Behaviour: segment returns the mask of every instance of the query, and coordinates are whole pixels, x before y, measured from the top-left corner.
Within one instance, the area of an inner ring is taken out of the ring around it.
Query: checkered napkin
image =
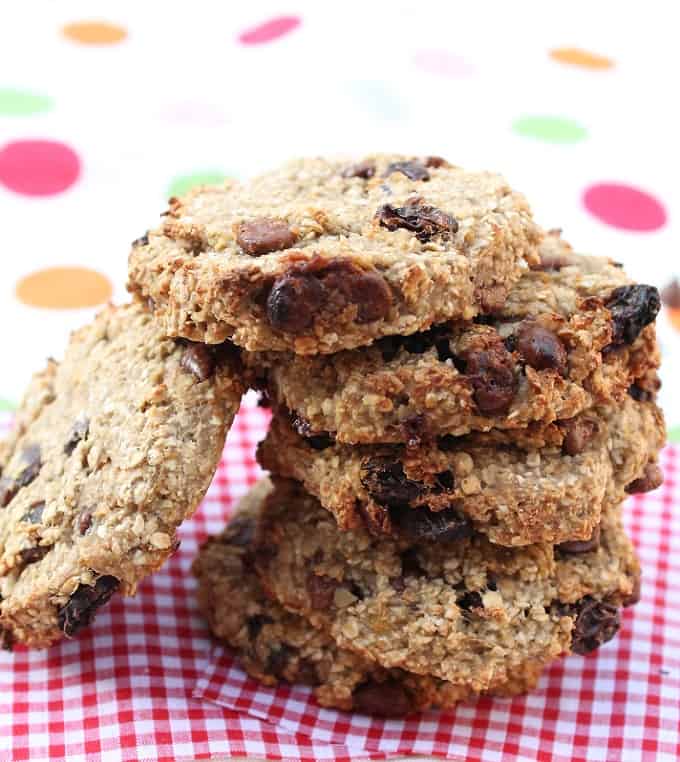
[[[267,690],[245,676],[221,648],[214,647],[196,609],[190,563],[206,535],[221,530],[235,500],[259,475],[252,450],[266,428],[267,414],[248,402],[234,424],[219,472],[197,516],[182,529],[182,548],[159,573],[142,583],[135,599],[114,598],[99,614],[93,626],[47,651],[16,650],[13,654],[0,653],[0,760],[175,760],[254,756],[274,759],[329,760],[381,759],[392,754],[431,754],[471,760],[676,760],[680,754],[680,552],[680,508],[680,487],[675,480],[680,467],[680,450],[669,447],[661,454],[667,484],[654,495],[631,498],[627,510],[627,523],[639,550],[645,571],[642,603],[625,613],[621,635],[591,657],[572,657],[552,668],[532,695],[512,700],[483,699],[446,713],[431,713],[402,721],[384,721],[319,709],[305,688],[286,686]]]

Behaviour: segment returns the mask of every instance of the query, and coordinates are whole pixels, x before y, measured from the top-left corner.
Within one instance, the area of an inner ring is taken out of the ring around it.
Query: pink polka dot
[[[301,24],[301,19],[296,16],[278,16],[270,19],[246,30],[240,33],[238,39],[242,44],[249,45],[256,45],[271,42],[278,39],[296,29]]]
[[[617,228],[633,231],[653,231],[663,227],[667,220],[667,214],[663,204],[652,195],[635,187],[618,183],[598,183],[587,188],[583,195],[583,203],[589,212],[603,222]]]
[[[7,143],[0,151],[0,182],[14,192],[30,196],[47,196],[60,193],[71,187],[77,180],[80,174],[81,166],[80,160],[74,150],[64,143],[48,140],[18,140]]]
[[[474,67],[462,57],[445,50],[429,49],[416,52],[413,59],[414,64],[421,69],[435,75],[453,78],[467,77],[475,73]]]

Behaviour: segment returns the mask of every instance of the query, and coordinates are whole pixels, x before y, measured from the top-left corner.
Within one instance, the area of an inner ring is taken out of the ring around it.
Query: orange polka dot
[[[63,27],[62,32],[65,37],[74,42],[87,45],[110,45],[120,43],[127,37],[127,33],[126,29],[120,26],[109,22],[95,21],[81,21],[70,23]]]
[[[91,307],[107,302],[112,296],[112,285],[108,278],[99,272],[81,267],[55,267],[36,271],[24,277],[17,283],[16,294],[19,300],[32,307],[59,309],[69,309]]]
[[[550,51],[550,57],[554,60],[563,63],[588,69],[599,70],[611,68],[614,66],[614,61],[604,56],[577,48],[558,48]]]

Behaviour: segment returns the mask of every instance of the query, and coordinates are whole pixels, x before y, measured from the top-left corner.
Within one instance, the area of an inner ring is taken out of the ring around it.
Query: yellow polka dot
[[[81,44],[92,45],[110,45],[120,43],[127,37],[127,33],[126,29],[120,26],[109,22],[97,21],[80,21],[70,23],[63,27],[62,32],[65,37],[70,40]]]
[[[81,267],[55,267],[36,271],[24,277],[17,283],[16,294],[19,300],[32,307],[59,309],[70,309],[92,307],[107,302],[112,296],[112,285],[108,278],[99,272]]]
[[[550,55],[552,59],[561,63],[577,66],[584,68],[598,70],[612,68],[614,65],[614,61],[604,56],[577,48],[558,48],[550,51]]]

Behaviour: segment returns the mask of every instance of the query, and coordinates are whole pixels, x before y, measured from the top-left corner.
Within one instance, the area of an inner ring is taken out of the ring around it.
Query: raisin
[[[549,369],[556,370],[561,376],[567,371],[567,351],[558,336],[552,331],[532,321],[526,321],[519,325],[517,337],[517,349],[525,361],[536,370],[545,370]]]
[[[393,173],[398,172],[403,174],[410,179],[416,181],[429,181],[430,175],[424,164],[417,160],[412,160],[408,161],[401,161],[390,163],[382,177],[388,177]]]
[[[404,472],[402,463],[393,460],[386,456],[376,456],[365,461],[361,467],[361,483],[374,501],[383,506],[395,506],[403,504],[407,504],[421,496],[425,490],[424,486],[420,483],[407,478]]]
[[[108,601],[120,585],[120,581],[115,577],[109,575],[105,575],[98,578],[94,586],[82,584],[78,586],[65,605],[58,610],[58,619],[59,627],[66,636],[70,637],[83,627],[89,625],[94,618],[97,610]]]
[[[42,546],[39,545],[23,549],[19,553],[22,565],[27,566],[37,562],[44,558],[51,549],[52,546]]]
[[[333,603],[335,591],[339,584],[337,581],[324,575],[317,575],[312,572],[310,572],[306,580],[306,589],[310,599],[310,604],[313,609],[318,610],[328,609]]]
[[[64,453],[67,455],[71,455],[77,446],[79,442],[87,438],[89,431],[89,419],[85,417],[76,419],[72,427],[67,440],[64,446]]]
[[[190,343],[185,349],[180,360],[180,367],[194,376],[198,382],[205,381],[213,375],[215,368],[215,357],[213,351],[208,346],[198,343]]]
[[[612,315],[613,329],[612,345],[616,347],[626,344],[631,344],[638,336],[643,328],[654,321],[660,309],[660,298],[658,290],[653,286],[638,284],[614,288],[605,304]]]
[[[0,507],[5,508],[16,494],[18,490],[18,487],[14,479],[6,477],[0,478]]]
[[[437,512],[431,511],[426,508],[411,508],[407,506],[390,508],[390,517],[394,525],[402,535],[409,539],[418,541],[423,540],[441,542],[449,542],[461,540],[471,536],[472,528],[468,519],[452,507]]]
[[[654,400],[654,394],[649,391],[644,389],[636,384],[631,384],[628,389],[628,394],[635,400],[639,402],[648,402]]]
[[[589,596],[587,596],[571,606],[571,613],[576,615],[572,633],[572,650],[579,654],[586,654],[595,650],[601,645],[612,639],[616,634],[620,626],[620,617],[617,607],[604,601],[598,601]]]
[[[630,494],[644,493],[652,491],[662,485],[664,480],[663,473],[658,465],[654,463],[649,463],[645,468],[642,476],[628,484],[625,491]]]
[[[314,321],[315,316],[324,301],[324,290],[319,280],[313,276],[301,273],[297,275],[293,274],[288,274],[276,280],[267,300],[267,314],[270,324],[276,329],[295,334],[299,334],[310,328]]]
[[[41,460],[41,453],[39,445],[31,445],[23,450],[22,455],[22,460],[28,464],[26,466],[15,479],[17,489],[27,486],[38,476],[42,465]]]
[[[78,530],[80,535],[85,535],[91,527],[93,518],[93,514],[91,510],[85,509],[79,514],[78,521]]]
[[[357,177],[365,180],[372,178],[375,174],[376,168],[373,162],[366,160],[350,166],[344,169],[341,174],[343,178],[352,178]]]
[[[562,423],[565,432],[562,447],[563,453],[569,456],[575,456],[583,452],[598,430],[598,424],[596,420],[582,416],[578,416]]]
[[[284,220],[265,218],[260,218],[252,221],[242,223],[237,226],[236,239],[238,244],[244,252],[252,256],[259,256],[276,251],[284,250],[293,246],[298,241],[298,235]]]
[[[514,368],[512,356],[500,341],[485,348],[468,350],[460,358],[464,364],[464,373],[468,377],[473,388],[473,398],[478,409],[483,415],[492,415],[503,414],[507,412],[516,393],[518,383]]]
[[[450,165],[448,161],[442,157],[438,156],[427,156],[425,159],[425,166],[429,168],[434,168],[449,167]]]
[[[458,223],[454,217],[433,206],[422,203],[421,199],[416,198],[408,202],[403,207],[397,207],[387,204],[380,207],[374,216],[381,226],[393,231],[402,228],[414,233],[419,241],[423,243],[430,241],[434,236],[440,235],[445,238],[452,238],[458,230]]]
[[[596,550],[600,544],[600,537],[601,533],[599,525],[594,529],[590,538],[586,540],[572,540],[563,542],[557,545],[558,550],[564,554],[569,555],[578,555]]]
[[[247,619],[246,623],[248,631],[248,636],[251,641],[256,639],[264,625],[273,623],[273,620],[268,616],[259,614],[251,616]]]
[[[396,680],[389,679],[381,683],[371,681],[357,687],[352,696],[352,709],[357,712],[369,715],[385,717],[395,717],[407,715],[414,710],[408,693],[404,685]]]
[[[483,602],[480,593],[475,591],[467,591],[456,599],[456,603],[458,607],[466,611],[477,608],[483,608]]]

